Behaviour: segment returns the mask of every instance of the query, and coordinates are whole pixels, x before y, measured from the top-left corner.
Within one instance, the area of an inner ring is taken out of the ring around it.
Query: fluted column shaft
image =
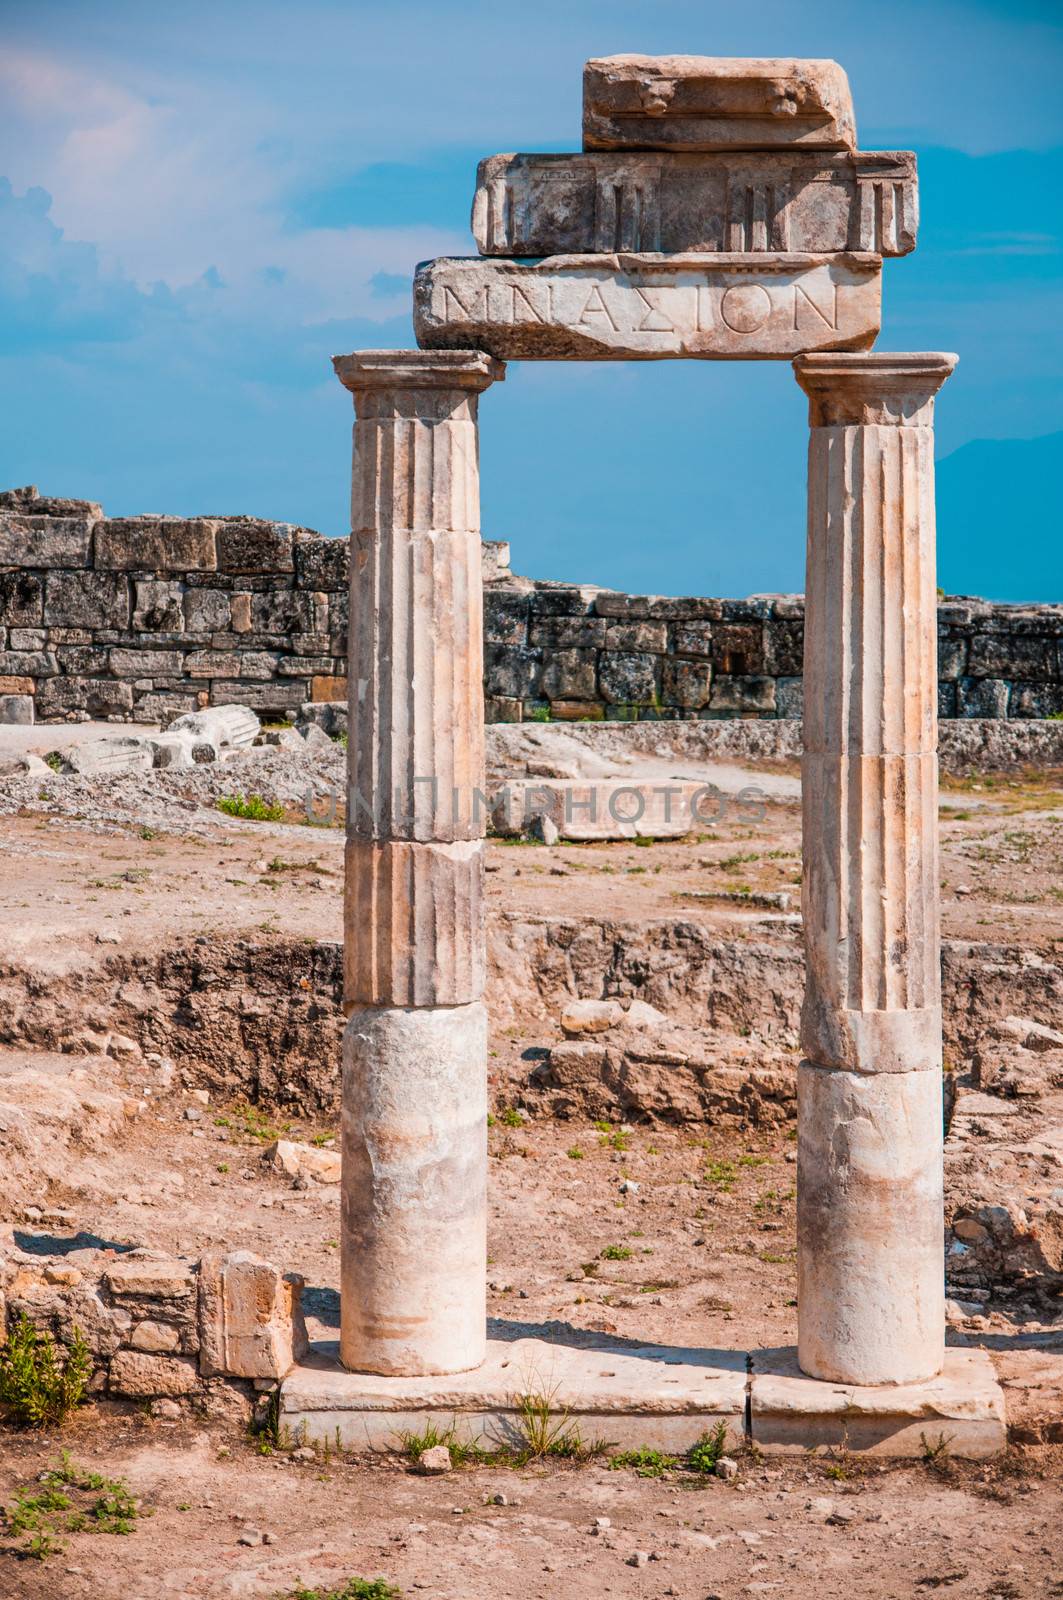
[[[477,352],[366,351],[335,359],[337,374],[354,396],[344,977],[348,1023],[344,1039],[341,1270],[341,1358],[353,1370],[407,1375],[459,1372],[483,1361],[486,1334],[486,1020],[482,999],[485,971],[483,903],[484,766],[481,561],[477,434],[477,395],[505,373],[502,364]]]
[[[807,970],[799,1075],[798,1216],[799,1362],[814,1377],[857,1384],[914,1382],[939,1372],[944,1352],[940,975],[937,848],[936,609],[933,443],[933,397],[956,364],[951,354],[830,355],[798,357],[794,372],[810,399],[809,495],[804,667],[803,912]]]

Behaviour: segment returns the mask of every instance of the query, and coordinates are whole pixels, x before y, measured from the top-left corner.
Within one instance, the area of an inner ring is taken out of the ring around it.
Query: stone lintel
[[[473,346],[488,349],[501,358],[552,359],[784,359],[806,350],[864,350],[871,346],[880,326],[881,257],[868,253],[690,253],[670,255],[623,253],[549,257],[537,262],[473,258],[442,258],[420,265],[414,284],[414,326],[421,345],[447,348]]]
[[[472,222],[480,253],[523,258],[581,252],[642,251],[682,252],[868,251],[891,257],[914,250],[918,227],[918,191],[915,155],[904,151],[825,153],[788,152],[681,154],[642,151],[565,153],[520,153],[489,156],[479,164]]]
[[[587,60],[583,73],[583,140],[585,148],[750,149],[793,147],[836,149],[855,147],[856,133],[850,88],[845,70],[832,59],[764,58],[722,58],[705,56],[624,54]]]
[[[751,1422],[753,1442],[762,1452],[790,1453],[824,1447],[888,1457],[920,1457],[943,1438],[952,1457],[982,1460],[1003,1450],[1006,1443],[1004,1395],[988,1352],[975,1349],[947,1349],[941,1374],[924,1382],[868,1387],[838,1384],[811,1378],[800,1371],[793,1348],[756,1350],[752,1355]]]
[[[793,364],[796,379],[810,399],[809,426],[864,425],[930,426],[933,419],[933,399],[959,362],[957,354],[942,352],[863,352],[856,354],[837,352],[810,352],[796,358]]]

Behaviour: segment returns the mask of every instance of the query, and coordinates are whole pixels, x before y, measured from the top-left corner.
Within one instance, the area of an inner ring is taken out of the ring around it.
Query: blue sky
[[[418,259],[473,250],[467,222],[477,158],[500,150],[579,149],[581,65],[586,56],[626,51],[835,56],[850,74],[862,148],[916,148],[920,161],[923,224],[916,254],[885,265],[882,349],[955,349],[962,361],[938,405],[940,580],[949,590],[1013,599],[1063,599],[1059,480],[1063,471],[1063,95],[1063,7],[1033,0],[764,1],[744,9],[718,0],[389,0],[211,0],[160,8],[121,0],[0,0],[0,381],[7,404],[0,439],[0,485],[36,481],[49,492],[99,498],[111,512],[250,512],[345,531],[350,411],[328,357],[358,347],[412,345],[408,282]],[[517,363],[481,404],[484,535],[511,539],[518,571],[675,594],[799,589],[803,585],[805,405],[786,363],[665,362],[638,364]]]

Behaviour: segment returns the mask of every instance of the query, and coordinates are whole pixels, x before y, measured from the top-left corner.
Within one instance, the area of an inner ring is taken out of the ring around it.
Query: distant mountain
[[[1063,478],[1063,431],[1033,439],[973,440],[937,463],[938,582],[947,592],[977,595],[994,600],[1063,602],[1063,520],[1060,485]]]

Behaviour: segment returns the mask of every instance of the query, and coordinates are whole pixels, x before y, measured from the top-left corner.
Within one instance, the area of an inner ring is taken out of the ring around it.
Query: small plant
[[[499,1112],[495,1120],[505,1126],[511,1128],[519,1128],[523,1126],[524,1119],[519,1111],[513,1107],[506,1107]]]
[[[246,796],[241,794],[221,796],[216,803],[216,808],[227,815],[245,820],[272,822],[279,822],[283,820],[284,812],[282,805],[268,803],[259,794],[252,793]]]
[[[732,1190],[737,1177],[736,1168],[730,1160],[711,1160],[708,1164],[703,1175],[705,1181],[726,1192]]]
[[[86,1532],[115,1535],[132,1535],[139,1517],[154,1514],[142,1509],[124,1479],[108,1479],[98,1473],[86,1472],[75,1464],[65,1450],[57,1466],[41,1474],[36,1487],[27,1486],[17,1491],[14,1501],[2,1510],[3,1531],[9,1537],[17,1537],[24,1533],[31,1535],[21,1554],[43,1561],[65,1549],[61,1536]]]
[[[637,1477],[649,1479],[657,1479],[680,1466],[679,1458],[648,1447],[640,1447],[610,1457],[607,1465],[610,1470],[618,1470],[624,1468],[633,1468]]]
[[[688,1451],[687,1464],[691,1471],[704,1475],[714,1474],[718,1462],[725,1451],[728,1429],[727,1421],[720,1421],[715,1427],[701,1436]]]
[[[953,1436],[939,1433],[936,1439],[929,1438],[926,1434],[921,1432],[920,1439],[922,1450],[922,1460],[927,1467],[941,1476],[950,1476],[953,1469],[950,1448]]]
[[[62,1350],[49,1334],[39,1332],[26,1317],[20,1316],[9,1334],[6,1344],[0,1348],[0,1402],[15,1425],[41,1428],[61,1425],[69,1414],[83,1399],[92,1371],[90,1352],[78,1328],[73,1328],[69,1346]]]
[[[599,1142],[600,1146],[622,1152],[628,1151],[630,1147],[629,1135],[622,1129],[614,1129],[610,1123],[600,1119],[594,1124],[599,1136]]]
[[[568,1158],[574,1160],[584,1160],[584,1152],[577,1146],[571,1146],[566,1153]]]
[[[270,1143],[290,1133],[290,1124],[274,1125],[260,1108],[249,1104],[244,1104],[234,1108],[228,1113],[214,1117],[215,1125],[236,1133],[255,1142]]]
[[[549,705],[537,705],[531,711],[529,715],[525,720],[529,720],[544,723],[551,721],[551,709]]]
[[[401,1600],[401,1591],[386,1582],[383,1578],[369,1579],[351,1577],[341,1587],[328,1589],[310,1588],[299,1585],[277,1600]]]
[[[631,1259],[633,1252],[627,1246],[611,1244],[605,1247],[600,1253],[601,1259],[611,1261],[625,1261]]]
[[[64,761],[62,755],[58,752],[54,751],[45,756],[44,760],[47,766],[56,773],[62,772]]]
[[[458,1439],[454,1422],[442,1430],[430,1419],[425,1422],[422,1432],[404,1431],[399,1433],[398,1438],[401,1449],[413,1465],[417,1465],[424,1451],[443,1445],[449,1450],[452,1464],[459,1467],[482,1462],[488,1459],[488,1454],[477,1444]]]

